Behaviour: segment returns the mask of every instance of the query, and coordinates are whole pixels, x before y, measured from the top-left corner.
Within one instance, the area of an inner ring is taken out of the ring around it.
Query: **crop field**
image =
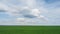
[[[60,26],[0,26],[0,34],[60,34]]]

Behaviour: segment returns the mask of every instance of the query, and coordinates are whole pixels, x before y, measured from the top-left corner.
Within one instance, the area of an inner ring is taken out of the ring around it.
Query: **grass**
[[[60,26],[0,26],[0,34],[60,34]]]

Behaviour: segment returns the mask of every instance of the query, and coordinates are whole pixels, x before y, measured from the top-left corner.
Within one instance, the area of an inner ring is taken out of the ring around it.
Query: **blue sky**
[[[60,22],[59,24],[60,20],[60,0],[0,0],[0,25],[60,25]]]

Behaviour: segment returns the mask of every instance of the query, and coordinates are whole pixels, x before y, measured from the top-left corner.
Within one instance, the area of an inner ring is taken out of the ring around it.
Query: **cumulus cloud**
[[[28,25],[32,24],[30,25],[34,24],[32,25],[36,24],[34,25],[41,24],[47,24],[49,22],[43,19],[38,19],[36,18],[32,19],[28,18],[24,18],[20,19],[22,18],[17,18],[17,24],[27,25],[30,24]]]
[[[16,17],[16,21],[20,23],[20,22],[27,23],[25,22],[29,23],[27,22],[31,23],[29,22],[34,23],[32,22],[37,23],[37,22],[41,23],[43,22],[40,22],[41,20],[45,22],[44,20],[48,20],[48,18],[43,15],[40,14],[43,12],[47,12],[46,7],[45,9],[43,5],[45,4],[43,3],[44,1],[40,3],[41,8],[40,6],[38,9],[38,5],[36,0],[13,0],[15,1],[11,0],[2,0],[0,4],[0,9],[5,10],[7,14],[11,16],[15,16]],[[41,1],[43,0],[39,0]],[[21,17],[22,17],[22,18],[21,19]],[[34,21],[34,19],[35,19],[35,20]],[[40,20],[40,21],[39,22],[39,20]]]
[[[32,10],[31,14],[35,16],[39,16],[40,14],[40,13],[39,9],[32,9]]]

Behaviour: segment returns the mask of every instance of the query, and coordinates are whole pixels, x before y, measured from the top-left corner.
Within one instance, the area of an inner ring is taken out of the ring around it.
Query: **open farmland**
[[[60,34],[60,26],[0,26],[0,34]]]

